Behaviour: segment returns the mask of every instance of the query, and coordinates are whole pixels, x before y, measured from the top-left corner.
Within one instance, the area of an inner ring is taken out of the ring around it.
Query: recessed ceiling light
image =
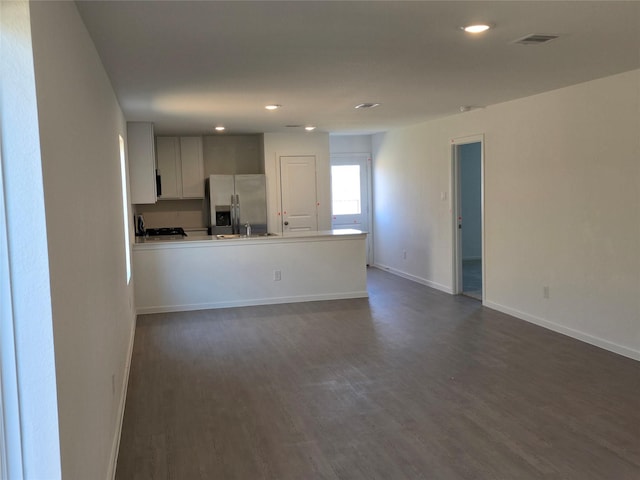
[[[220,132],[225,131],[225,127],[223,126],[217,126],[216,125],[215,130]]]
[[[276,110],[280,108],[281,106],[282,105],[275,104],[265,105],[265,109],[270,110]]]
[[[462,27],[459,27],[463,30],[468,33],[481,33],[486,31],[490,29],[491,27],[490,25],[486,24],[473,24],[475,25],[470,25]]]
[[[316,130],[314,129],[317,127],[313,126],[308,125],[310,126],[305,126],[305,130],[307,131],[311,131]]]
[[[378,103],[362,103],[357,105],[353,108],[359,109],[363,109],[374,108],[380,106],[380,104]]]

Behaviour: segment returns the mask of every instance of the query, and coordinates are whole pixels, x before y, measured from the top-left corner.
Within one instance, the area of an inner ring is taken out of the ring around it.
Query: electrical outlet
[[[549,287],[550,286],[543,286],[543,297],[544,299],[548,299],[550,298]]]
[[[273,280],[276,281],[281,281],[282,276],[281,275],[281,271],[279,270],[275,270],[273,273]]]
[[[402,256],[403,254],[403,259],[406,260],[407,258],[407,254],[406,250],[403,250]]]

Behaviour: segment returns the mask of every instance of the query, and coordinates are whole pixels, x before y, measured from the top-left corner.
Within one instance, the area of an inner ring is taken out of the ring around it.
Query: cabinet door
[[[202,137],[180,137],[181,175],[182,173],[182,194],[183,198],[204,198],[204,177],[203,158]]]
[[[166,199],[178,199],[182,197],[182,175],[180,165],[180,157],[179,142],[177,137],[156,137],[157,163],[159,172],[161,176],[161,194],[158,198],[161,200]]]
[[[144,122],[128,122],[127,127],[128,161],[131,192],[131,203],[136,204],[151,204],[156,203],[155,159],[154,138],[153,124]]]

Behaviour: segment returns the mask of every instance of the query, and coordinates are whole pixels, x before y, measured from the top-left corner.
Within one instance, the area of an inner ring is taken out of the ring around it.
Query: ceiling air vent
[[[378,103],[362,103],[357,105],[353,108],[358,109],[365,109],[374,108],[380,106],[380,104]]]
[[[545,44],[559,37],[559,35],[543,34],[531,34],[519,39],[513,41],[512,43],[522,45],[540,45]]]

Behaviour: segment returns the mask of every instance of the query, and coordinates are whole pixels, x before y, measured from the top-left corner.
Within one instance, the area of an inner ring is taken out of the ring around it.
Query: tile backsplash
[[[142,214],[144,218],[145,227],[150,228],[175,227],[190,228],[199,228],[206,227],[205,210],[205,201],[201,199],[193,200],[159,200],[156,204],[134,205],[135,214]]]

